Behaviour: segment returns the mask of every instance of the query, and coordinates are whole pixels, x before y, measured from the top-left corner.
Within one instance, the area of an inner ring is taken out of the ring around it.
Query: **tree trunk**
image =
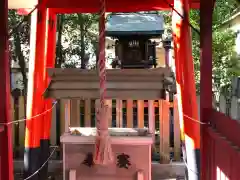
[[[57,30],[58,34],[57,35],[57,40],[56,55],[56,61],[55,65],[56,64],[55,66],[58,68],[61,68],[61,66],[63,63],[64,62],[62,50],[62,35],[63,27],[64,19],[64,15],[59,15],[58,17]]]
[[[78,19],[80,27],[80,39],[81,37],[80,41],[80,45],[81,49],[80,53],[81,63],[81,69],[86,69],[86,65],[85,54],[85,44],[84,29],[84,23],[82,18],[80,14],[78,17]]]
[[[14,34],[14,39],[15,53],[18,60],[18,63],[20,67],[20,71],[22,75],[23,80],[24,92],[27,92],[27,81],[26,68],[26,64],[25,60],[21,47],[20,35],[18,31],[17,30]]]

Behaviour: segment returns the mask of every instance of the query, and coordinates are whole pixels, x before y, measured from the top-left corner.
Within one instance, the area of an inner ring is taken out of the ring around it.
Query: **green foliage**
[[[97,53],[98,39],[98,14],[69,14],[65,15],[58,15],[57,31],[58,31],[57,39],[56,54],[56,67],[63,67],[67,68],[78,67],[86,68],[86,64],[87,65],[90,58],[94,59]],[[9,10],[9,17],[8,15],[10,38],[9,36],[10,59],[13,61],[18,62],[23,79],[23,86],[25,90],[27,88],[27,84],[26,63],[29,59],[30,23],[30,19],[26,16],[21,16],[17,14],[16,10]],[[14,28],[23,20],[25,21],[18,28]],[[91,63],[89,66],[92,67]]]
[[[27,84],[26,65],[27,60],[28,62],[29,56],[29,41],[30,25],[29,18],[27,17],[23,17],[19,16],[15,10],[9,10],[8,14],[9,34],[9,46],[10,60],[18,63],[22,77],[22,81],[17,81],[24,87],[22,88],[27,89]],[[22,20],[23,22],[19,27],[19,24]]]
[[[28,58],[29,50],[28,44],[29,46],[29,42],[30,24],[28,20],[29,20],[28,18],[24,18],[18,15],[15,10],[9,10],[8,17],[9,32],[10,38],[9,36],[10,53],[10,57],[12,61],[18,62],[19,60],[19,51],[18,46],[23,46],[21,50],[24,52],[24,57],[27,62]],[[25,21],[17,28],[18,24],[23,20]],[[18,44],[15,43],[20,43]]]
[[[70,61],[74,59],[79,59],[78,63],[75,62],[76,65],[79,64],[84,68],[88,63],[89,56],[95,56],[96,58],[96,46],[98,39],[98,28],[97,30],[99,16],[96,14],[69,14],[64,16],[64,20],[63,37],[63,52],[65,61]]]
[[[222,30],[221,24],[229,18],[237,7],[237,4],[235,0],[217,0],[215,8],[213,14],[213,90],[219,92],[229,94],[229,89],[231,82],[233,76],[236,76],[236,70],[237,69],[233,70],[234,61],[233,59],[236,34],[229,29],[227,30]],[[192,34],[193,54],[195,71],[195,75],[197,90],[199,93],[200,73],[200,37],[193,29]],[[191,10],[190,15],[190,22],[196,29],[200,29],[200,17],[199,10]]]

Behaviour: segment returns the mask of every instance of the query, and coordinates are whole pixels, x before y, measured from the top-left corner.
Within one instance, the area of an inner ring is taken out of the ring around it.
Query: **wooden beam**
[[[107,69],[107,76],[111,78],[111,77],[115,77],[116,78],[120,76],[133,76],[137,75],[145,77],[153,76],[152,78],[163,75],[167,76],[171,74],[171,72],[169,68],[158,67],[160,68],[148,69]],[[91,77],[95,79],[98,79],[98,74],[96,70],[87,70],[75,68],[69,68],[64,69],[58,68],[49,68],[48,71],[49,75],[52,76],[56,77],[63,76],[67,77],[68,76],[77,76],[80,78],[86,78],[86,76]]]
[[[162,96],[160,91],[158,90],[141,90],[137,89],[121,90],[115,90],[107,89],[106,98],[107,99],[133,99],[144,100],[157,99],[161,99]],[[68,90],[64,89],[60,89],[56,90],[53,89],[48,91],[47,97],[50,97],[56,99],[65,99],[69,98],[70,99],[74,98],[85,99],[99,99],[99,90],[97,89],[93,90],[89,89],[72,89]]]

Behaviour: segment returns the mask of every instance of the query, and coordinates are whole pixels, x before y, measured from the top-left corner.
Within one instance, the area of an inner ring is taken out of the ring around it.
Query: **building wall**
[[[230,18],[230,19],[223,23],[222,28],[223,30],[228,29],[230,29],[237,33],[236,40],[236,44],[235,48],[237,53],[240,55],[240,12],[237,13]]]
[[[164,67],[165,65],[165,52],[164,48],[160,47],[156,47],[156,51],[157,63],[159,67]]]
[[[238,13],[237,13],[230,18],[230,19],[223,23],[222,28],[222,29],[226,29],[229,28],[236,32],[236,31],[240,30],[240,12]]]

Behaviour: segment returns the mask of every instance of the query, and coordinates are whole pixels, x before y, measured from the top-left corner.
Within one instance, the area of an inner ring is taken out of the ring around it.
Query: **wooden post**
[[[108,114],[109,120],[108,127],[110,127],[111,129],[112,125],[112,100],[110,99],[108,100],[106,100],[106,105],[107,105],[109,109],[108,113],[110,114]]]
[[[80,120],[79,115],[80,117],[79,112],[80,112],[79,109],[80,109],[79,104],[80,106],[78,99],[72,99],[70,100],[71,104],[71,108],[70,110],[71,114],[71,118],[70,125],[72,127],[80,127]]]
[[[77,179],[77,175],[75,174],[77,174],[75,169],[70,169],[69,174],[69,180],[76,180]]]
[[[200,117],[201,122],[206,123],[209,119],[208,120],[208,115],[209,115],[206,110],[211,109],[212,109],[212,14],[214,7],[214,0],[207,1],[207,2],[204,0],[200,0],[200,31],[201,29],[200,36],[200,43],[201,53],[200,60],[201,64],[200,75]],[[207,148],[208,140],[206,134],[205,136],[207,126],[202,125],[201,128],[201,152],[200,150],[201,156],[200,155],[201,161],[201,166],[200,179],[202,180],[206,180],[208,177],[208,173],[207,175],[208,170],[207,161],[208,155]]]
[[[66,114],[65,109],[65,105],[67,102],[67,100],[65,99],[61,99],[60,102],[60,135],[64,134],[65,132],[65,115],[66,117],[65,112]]]
[[[159,148],[160,162],[161,162],[163,150],[163,144],[162,146],[163,138],[161,135],[163,131],[163,127],[164,123],[163,120],[164,122],[163,113],[163,107],[162,107],[163,105],[162,100],[158,100],[159,104],[159,108],[158,106],[159,110],[159,142],[160,140],[159,144]]]
[[[77,106],[76,119],[78,120],[79,128],[81,125],[81,107],[80,109],[81,104],[81,100],[79,99],[77,99]]]
[[[69,128],[71,123],[71,100],[67,100],[65,104],[65,133],[68,132],[69,132]]]
[[[91,127],[91,100],[90,99],[86,99],[84,102],[84,107],[85,105],[84,110],[84,126],[87,127]],[[96,109],[96,106],[95,107]]]
[[[181,128],[179,118],[178,103],[178,99],[176,94],[174,97],[174,108],[173,106],[174,114],[173,112],[174,116],[174,160],[179,161],[181,160],[181,137],[180,126]]]
[[[127,101],[127,128],[132,128],[133,126],[133,100],[129,99]]]
[[[25,135],[24,137],[25,129],[25,122],[21,122],[20,124],[19,122],[19,137],[20,149],[24,147]],[[24,119],[25,117],[25,103],[24,96],[19,96],[19,106],[18,111],[19,109],[19,119]]]
[[[155,113],[154,100],[149,100],[148,103],[148,123],[149,133],[153,134],[152,135],[153,143],[153,149],[155,146]]]
[[[144,172],[142,170],[138,170],[140,171],[137,171],[137,180],[144,180],[145,179],[144,176]]]
[[[122,100],[118,99],[116,101],[116,126],[119,127],[123,127],[123,121],[122,117],[123,119],[123,115],[122,112],[123,114],[122,110],[123,106],[122,108]]]
[[[56,118],[56,108],[55,106],[52,110],[52,120],[51,131],[50,140],[50,144],[55,146],[56,144],[57,146],[57,137],[56,134],[57,136],[56,127],[57,127],[56,124],[57,119]]]
[[[11,108],[11,104],[10,96],[11,98],[10,89],[10,70],[9,55],[8,51],[9,47],[8,40],[9,35],[8,34],[8,0],[1,0],[0,3],[0,20],[1,18],[0,25],[0,76],[1,80],[0,97],[1,102],[0,109],[0,123],[4,123],[3,124],[11,122],[11,115],[9,109]],[[0,141],[0,180],[13,180],[13,163],[12,142],[12,126],[9,125],[4,127],[1,124]]]
[[[96,99],[95,102],[95,127],[97,127],[97,116],[98,110],[100,107],[100,99]]]
[[[170,144],[169,139],[170,135],[169,128],[170,130],[169,107],[169,102],[165,100],[160,100],[159,105],[160,121],[159,125],[160,125],[160,161],[162,163],[169,163],[170,159]]]
[[[138,128],[144,128],[144,100],[137,100],[137,112],[138,124]]]

